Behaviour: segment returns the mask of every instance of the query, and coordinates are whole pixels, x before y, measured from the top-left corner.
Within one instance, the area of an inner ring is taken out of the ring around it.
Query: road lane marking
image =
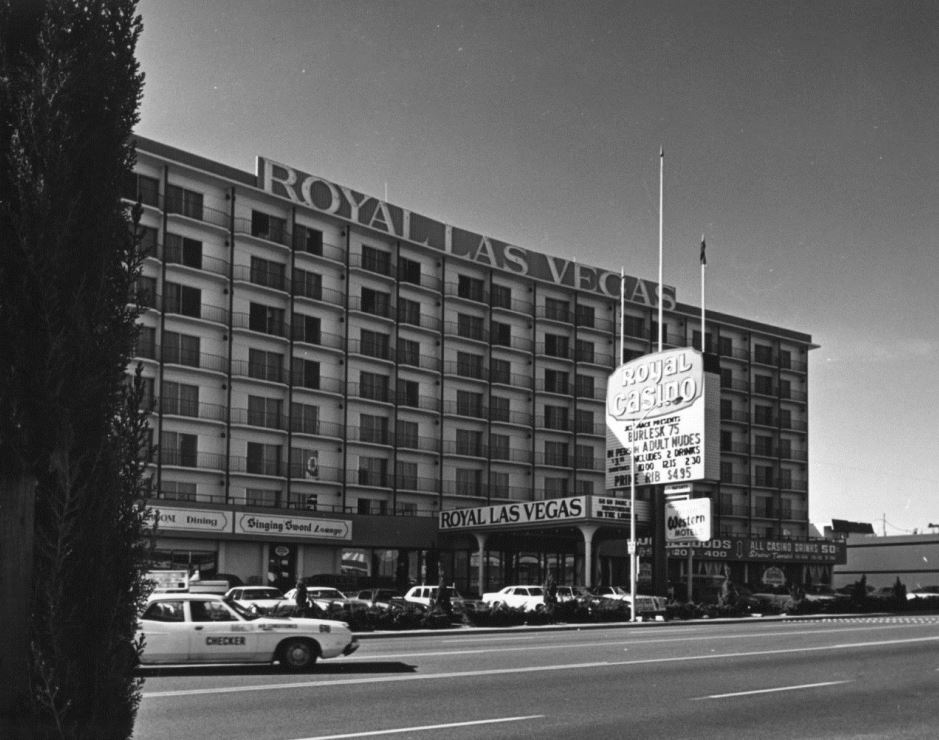
[[[492,724],[522,721],[545,718],[545,715],[529,715],[525,716],[509,717],[431,725],[406,727],[391,729],[308,737],[299,740],[338,740],[348,738],[364,737],[411,732],[438,730]]]
[[[703,700],[733,698],[761,694],[808,689],[843,684],[853,682],[850,680],[841,680],[808,684],[779,687],[721,694],[710,695],[699,697],[692,697],[693,700]]]
[[[142,693],[142,698],[159,698],[276,690],[306,688],[325,688],[349,685],[427,680],[454,679],[591,668],[619,667],[731,658],[754,657],[827,651],[861,647],[906,644],[920,642],[939,642],[939,636],[825,646],[801,647],[783,649],[686,656],[666,657],[617,661],[598,661],[583,663],[465,671],[461,672],[431,673],[299,682],[280,684],[254,685]]]

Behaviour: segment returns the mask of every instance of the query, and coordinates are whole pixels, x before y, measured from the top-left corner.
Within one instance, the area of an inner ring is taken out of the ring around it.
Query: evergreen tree
[[[32,525],[20,540],[14,560],[25,564],[27,620],[13,613],[5,645],[28,644],[23,654],[0,652],[2,711],[7,736],[122,738],[131,736],[141,687],[133,671],[140,648],[134,643],[136,612],[143,594],[140,571],[144,517],[142,483],[145,443],[150,435],[141,406],[142,382],[125,383],[126,368],[133,353],[137,312],[129,301],[140,264],[135,216],[119,200],[133,166],[132,130],[137,121],[143,81],[134,53],[142,26],[134,0],[0,0],[0,472],[0,507]],[[16,633],[26,623],[28,634]]]

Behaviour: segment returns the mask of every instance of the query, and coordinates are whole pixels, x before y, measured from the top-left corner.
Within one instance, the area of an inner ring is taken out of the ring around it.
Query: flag
[[[706,246],[704,237],[702,236],[700,251],[700,262],[702,266],[707,265],[706,254]]]

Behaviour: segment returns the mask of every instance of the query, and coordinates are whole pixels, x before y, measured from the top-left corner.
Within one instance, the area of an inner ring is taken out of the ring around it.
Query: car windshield
[[[283,598],[281,592],[274,588],[261,588],[257,589],[244,589],[242,597],[244,599],[279,599]]]
[[[342,600],[346,598],[343,594],[336,589],[330,588],[312,588],[308,590],[308,596],[312,598],[338,600]]]

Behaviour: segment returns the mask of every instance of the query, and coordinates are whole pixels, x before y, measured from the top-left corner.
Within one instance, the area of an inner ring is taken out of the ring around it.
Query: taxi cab
[[[260,615],[216,594],[178,593],[161,593],[151,595],[139,619],[138,637],[143,636],[144,646],[141,658],[141,665],[200,663],[278,663],[287,670],[300,671],[311,667],[318,658],[330,658],[355,652],[360,645],[345,622],[324,619],[269,617]]]

